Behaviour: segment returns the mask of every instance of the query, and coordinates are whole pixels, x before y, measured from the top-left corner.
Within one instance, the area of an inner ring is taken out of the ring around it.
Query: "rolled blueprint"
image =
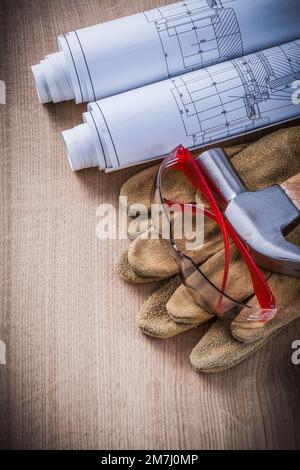
[[[300,39],[286,44],[169,79],[104,99],[90,104],[84,116],[85,123],[63,133],[70,163],[73,170],[90,167],[98,167],[102,169],[114,169],[138,163],[164,155],[180,144],[191,149],[219,141],[300,116],[300,107],[293,99],[296,81],[300,79]]]
[[[42,103],[57,102],[74,99],[77,103],[93,101],[205,67],[277,45],[291,41],[300,37],[300,0],[186,0],[181,2],[68,33],[58,37],[59,52],[49,55],[32,69],[39,98]]]

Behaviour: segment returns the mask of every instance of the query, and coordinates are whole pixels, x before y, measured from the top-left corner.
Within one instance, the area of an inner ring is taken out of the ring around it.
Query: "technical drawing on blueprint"
[[[276,122],[284,108],[291,107],[292,81],[300,79],[300,40],[284,45],[275,47],[267,50],[230,61],[225,64],[220,64],[171,79],[174,85],[171,90],[176,101],[187,136],[192,139],[191,146],[196,146],[246,132]]]
[[[144,13],[148,22],[155,25],[160,39],[166,63],[169,78],[177,75],[179,70],[187,72],[216,63],[227,61],[235,57],[243,56],[243,43],[239,25],[234,9],[230,6],[235,0],[187,0],[182,2],[148,11]]]

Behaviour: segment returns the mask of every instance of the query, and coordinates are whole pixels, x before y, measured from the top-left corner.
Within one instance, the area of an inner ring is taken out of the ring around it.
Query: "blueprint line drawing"
[[[243,133],[268,125],[276,120],[278,113],[286,107],[291,107],[292,82],[300,78],[300,40],[292,43],[273,48],[230,61],[225,64],[220,64],[171,79],[173,86],[171,90],[177,105],[187,137],[192,138],[192,146],[197,146],[215,141],[219,138],[229,137],[233,135]]]
[[[236,0],[229,0],[225,2],[220,0],[188,0],[175,4],[147,11],[144,14],[148,22],[155,25],[161,43],[169,78],[178,75],[178,69],[187,72],[213,64],[226,61],[243,55],[243,41],[235,11],[230,6]]]

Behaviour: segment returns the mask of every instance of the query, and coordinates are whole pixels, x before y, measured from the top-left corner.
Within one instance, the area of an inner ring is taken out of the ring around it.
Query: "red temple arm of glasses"
[[[183,171],[194,187],[200,190],[208,202],[213,212],[215,219],[219,226],[223,236],[225,249],[225,264],[221,290],[225,292],[229,274],[230,256],[230,248],[225,221],[214,196],[201,170],[189,151],[181,145],[177,148],[176,154],[177,160],[175,166],[179,170]]]

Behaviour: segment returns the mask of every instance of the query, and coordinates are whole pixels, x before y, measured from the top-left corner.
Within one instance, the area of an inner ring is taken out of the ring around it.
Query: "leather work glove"
[[[227,324],[220,320],[215,320],[212,326],[193,350],[191,356],[191,363],[196,370],[204,372],[215,372],[227,369],[240,362],[260,348],[284,326],[298,316],[296,306],[299,302],[299,281],[272,273],[269,282],[277,301],[279,309],[277,317],[264,327],[247,329],[241,327],[238,323]],[[300,171],[300,139],[299,128],[290,128],[272,134],[245,148],[233,156],[232,163],[248,188],[253,190],[273,184],[279,184]],[[187,289],[182,285],[178,275],[164,285],[147,300],[138,315],[138,324],[142,331],[148,335],[159,338],[169,338],[216,318],[194,303]],[[136,265],[140,266],[139,253],[144,254],[141,261],[147,265],[143,272],[142,280],[146,277],[144,273],[154,273],[155,261],[162,264],[160,240],[155,240],[154,254],[147,244],[149,240],[138,238],[133,242],[138,244],[133,250],[134,256],[123,254],[123,261],[117,268],[123,278],[127,278],[127,270],[131,270],[136,276]],[[242,301],[253,295],[249,273],[239,258],[239,254],[233,249],[228,289],[236,299]],[[208,250],[204,243],[201,268],[208,271],[217,284],[223,273],[223,264],[222,241],[216,243],[212,240]],[[298,241],[298,234],[296,230],[292,235]],[[155,275],[151,278],[157,280],[163,278]],[[153,263],[146,263],[151,255]],[[158,167],[153,170],[153,178]],[[200,257],[196,262],[201,263]],[[197,193],[194,198],[197,202]],[[289,290],[289,296],[285,295]]]

